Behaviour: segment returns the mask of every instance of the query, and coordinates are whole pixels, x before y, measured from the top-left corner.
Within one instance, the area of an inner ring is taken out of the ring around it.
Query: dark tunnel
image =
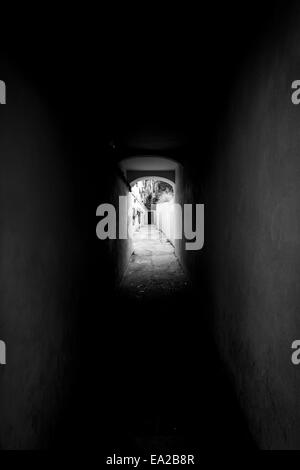
[[[0,369],[0,449],[99,449],[101,443],[105,452],[201,452],[208,449],[300,449],[300,379],[290,361],[290,346],[300,328],[299,314],[300,238],[300,111],[290,101],[291,82],[300,76],[300,14],[297,8],[250,11],[247,26],[235,21],[227,10],[228,22],[216,24],[212,10],[202,12],[213,30],[208,40],[198,23],[192,25],[183,45],[174,39],[163,48],[164,23],[156,39],[129,54],[134,40],[111,49],[115,52],[96,61],[98,42],[90,40],[84,54],[79,56],[75,43],[67,54],[52,54],[54,43],[36,65],[35,58],[20,49],[15,61],[3,60],[1,71],[7,84],[7,104],[0,109],[0,218],[1,234],[0,279],[1,291],[0,336],[7,344],[7,364]],[[128,195],[132,189],[130,183],[141,177],[160,177],[175,184],[175,200],[180,204],[204,204],[204,246],[198,251],[185,250],[185,239],[174,241],[174,254],[187,278],[186,285],[163,296],[134,298],[119,290],[133,252],[130,239],[100,240],[95,236],[97,206],[103,203],[119,206],[119,197]],[[124,160],[148,158],[153,167],[124,167]],[[84,87],[83,97],[78,99],[78,83]],[[173,161],[173,165],[158,166],[160,161]],[[176,39],[176,26],[170,36]]]

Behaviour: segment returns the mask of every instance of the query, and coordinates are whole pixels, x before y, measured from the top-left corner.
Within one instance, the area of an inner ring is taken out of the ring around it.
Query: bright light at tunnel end
[[[170,204],[171,217],[169,219],[172,225],[174,234],[174,239],[178,240],[185,239],[185,249],[189,251],[193,251],[202,249],[204,242],[204,204],[195,204],[195,223],[193,215],[193,204],[184,204],[182,209],[181,204],[175,203]],[[128,239],[133,237],[134,229],[130,221],[130,215],[127,196],[119,196],[119,207],[116,209],[114,205],[107,203],[100,204],[97,208],[96,212],[96,216],[102,217],[96,227],[96,234],[99,240],[112,239]],[[148,230],[148,238],[151,239],[152,235],[152,231]],[[151,210],[155,210],[153,205]]]

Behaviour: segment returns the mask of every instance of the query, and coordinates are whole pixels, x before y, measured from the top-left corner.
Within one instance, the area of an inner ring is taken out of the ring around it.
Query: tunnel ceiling
[[[126,170],[137,171],[166,171],[175,170],[177,164],[174,160],[167,158],[152,156],[146,156],[144,157],[134,157],[125,159],[121,163],[122,167]]]
[[[127,179],[129,183],[142,178],[156,177],[160,177],[171,182],[175,183],[175,171],[178,164],[173,160],[168,158],[152,156],[144,156],[140,157],[133,157],[125,159],[120,162],[120,167],[126,174]]]
[[[136,149],[151,150],[160,151],[175,149],[179,148],[185,144],[186,138],[183,132],[176,130],[168,130],[161,128],[160,129],[155,126],[149,126],[142,130],[136,130],[128,132],[127,135],[122,135],[121,142],[122,146],[129,148]]]

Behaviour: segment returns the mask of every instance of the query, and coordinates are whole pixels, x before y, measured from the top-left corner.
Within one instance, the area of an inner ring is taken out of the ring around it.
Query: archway
[[[123,279],[122,288],[135,297],[151,297],[156,294],[167,294],[172,290],[177,290],[186,285],[186,278],[182,268],[175,254],[175,242],[174,237],[177,214],[174,210],[174,203],[177,196],[176,179],[178,175],[179,164],[175,160],[163,157],[151,156],[141,156],[128,158],[120,162],[120,168],[130,189],[128,196],[130,201],[129,222],[134,228],[132,235],[132,253],[127,270]]]
[[[133,217],[135,217],[135,212],[139,212],[139,221],[138,230],[141,225],[156,225],[158,229],[163,232],[167,231],[166,236],[170,237],[170,229],[167,230],[167,224],[165,223],[165,217],[169,218],[168,226],[171,222],[171,220],[167,213],[167,208],[171,211],[174,203],[175,191],[175,183],[166,178],[152,176],[150,177],[141,177],[136,179],[131,182],[131,191],[133,211]],[[161,221],[155,214],[160,214]]]
[[[130,186],[132,186],[138,182],[147,179],[152,179],[156,181],[162,181],[167,183],[172,186],[175,191],[175,182],[168,178],[161,176],[154,175],[154,174],[149,176],[149,175],[142,174],[142,175],[131,181],[130,182]]]

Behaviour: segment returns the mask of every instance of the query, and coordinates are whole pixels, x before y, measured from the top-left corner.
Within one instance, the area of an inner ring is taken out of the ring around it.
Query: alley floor
[[[133,242],[134,250],[129,262],[128,268],[124,276],[121,286],[121,292],[137,299],[152,298],[158,296],[164,296],[187,289],[189,284],[186,276],[177,258],[174,253],[174,248],[163,233],[157,229],[156,225],[146,225],[141,227],[139,231],[135,232],[133,236]]]
[[[120,288],[113,300],[105,334],[107,338],[108,364],[105,374],[107,381],[107,401],[110,406],[107,420],[114,425],[110,432],[110,449],[115,449],[118,438],[120,448],[131,449],[135,452],[170,454],[175,453],[197,454],[200,441],[203,448],[212,444],[232,446],[239,442],[245,445],[251,442],[240,416],[240,412],[224,372],[224,365],[220,361],[211,331],[211,316],[210,299],[201,280],[193,288],[174,253],[174,248],[164,235],[153,225],[146,225],[134,234],[133,253],[131,257]],[[228,432],[228,422],[232,423],[232,429],[238,429],[237,433]],[[211,408],[218,419],[218,425],[211,415]]]

